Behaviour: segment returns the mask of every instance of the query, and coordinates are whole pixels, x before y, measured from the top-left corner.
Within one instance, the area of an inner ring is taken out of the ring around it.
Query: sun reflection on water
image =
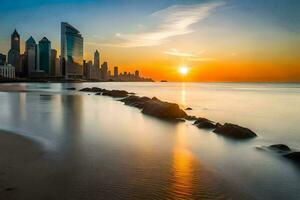
[[[181,126],[178,126],[175,135],[175,143],[173,151],[173,161],[172,165],[173,179],[173,183],[171,189],[173,197],[173,199],[190,199],[192,198],[193,186],[193,162],[194,158],[192,153],[187,149],[186,144],[186,140],[185,127]]]

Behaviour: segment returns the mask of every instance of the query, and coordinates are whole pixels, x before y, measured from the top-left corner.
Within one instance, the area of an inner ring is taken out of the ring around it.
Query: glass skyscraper
[[[40,41],[39,42],[39,58],[40,70],[42,70],[47,74],[49,75],[50,73],[51,62],[50,58],[51,54],[51,42],[45,37]]]
[[[83,38],[78,30],[69,24],[62,21],[61,26],[61,62],[62,74],[67,78],[82,78],[83,76]]]

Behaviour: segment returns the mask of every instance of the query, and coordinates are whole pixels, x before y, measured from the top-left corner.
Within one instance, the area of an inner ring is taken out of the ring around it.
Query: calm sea
[[[279,143],[285,143],[296,150],[300,150],[300,84],[270,84],[220,83],[88,83],[66,84],[13,84],[13,86],[29,91],[20,93],[0,92],[0,129],[13,131],[32,138],[42,143],[47,151],[46,157],[53,160],[59,167],[51,173],[56,177],[64,176],[65,199],[249,199],[300,199],[300,168],[271,152],[258,151],[256,147]],[[228,122],[235,123],[250,128],[258,134],[257,138],[250,141],[239,142],[221,137],[209,131],[198,129],[189,122],[174,124],[164,122],[142,114],[138,109],[125,106],[120,102],[108,97],[89,95],[85,93],[63,90],[68,87],[84,88],[88,86],[95,86],[107,89],[123,89],[141,96],[157,97],[163,100],[178,103],[182,108],[191,107],[189,114],[208,118],[221,123]],[[39,183],[42,188],[44,183]]]

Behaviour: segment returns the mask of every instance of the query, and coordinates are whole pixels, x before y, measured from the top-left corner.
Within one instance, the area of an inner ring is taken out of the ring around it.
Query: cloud
[[[172,55],[172,56],[187,57],[195,57],[195,55],[191,53],[186,52],[182,52],[176,49],[171,49],[167,51],[162,52],[165,54]]]
[[[214,58],[200,57],[198,55],[188,52],[183,52],[173,48],[173,49],[168,50],[163,52],[165,54],[173,56],[183,57],[187,58],[188,61],[194,61],[201,62],[205,62],[214,60]],[[201,51],[203,52],[200,52],[201,55],[204,51]]]
[[[150,30],[138,33],[129,34],[117,33],[115,37],[119,39],[119,46],[126,47],[133,47],[154,46],[159,45],[169,38],[182,35],[188,34],[194,31],[191,26],[201,21],[210,16],[211,12],[218,7],[223,5],[223,2],[216,2],[212,3],[191,5],[175,5],[159,11],[152,13],[150,17],[158,19],[160,23],[154,27]]]

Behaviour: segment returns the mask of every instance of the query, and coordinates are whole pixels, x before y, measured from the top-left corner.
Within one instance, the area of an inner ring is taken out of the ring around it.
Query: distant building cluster
[[[98,50],[95,51],[94,56],[94,62],[83,60],[83,46],[84,44],[82,36],[78,30],[66,22],[61,22],[61,55],[58,56],[57,50],[51,48],[51,41],[44,37],[37,43],[33,37],[30,37],[25,43],[25,50],[23,54],[20,51],[20,36],[16,29],[11,36],[11,47],[7,56],[3,54],[0,54],[0,76],[4,78],[52,78],[75,79],[82,79],[100,81],[153,81],[150,79],[140,77],[139,71],[135,71],[134,73],[127,72],[119,73],[118,67],[113,68],[113,74],[112,74],[106,61],[100,64],[100,54]]]

